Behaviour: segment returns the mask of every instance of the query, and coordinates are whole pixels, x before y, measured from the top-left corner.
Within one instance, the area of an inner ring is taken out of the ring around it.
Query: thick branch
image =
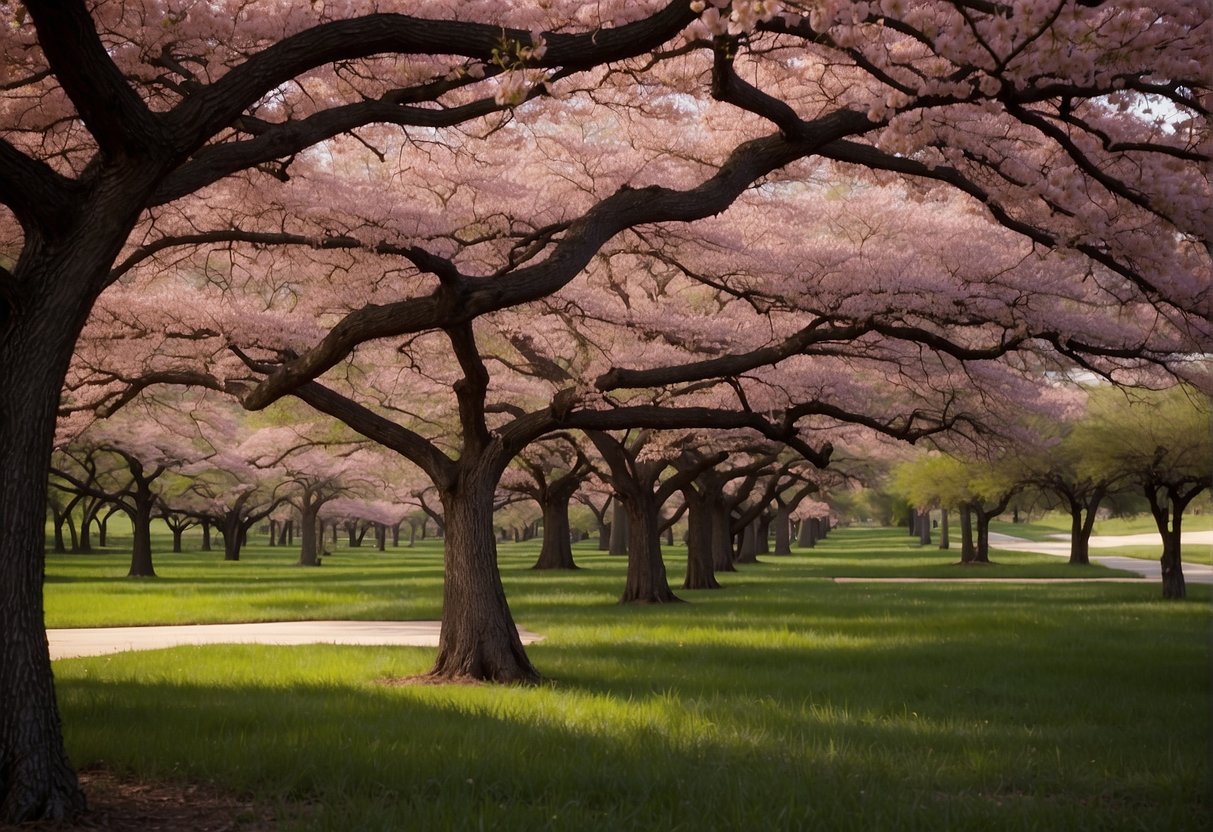
[[[359,344],[372,340],[458,325],[484,314],[546,297],[572,280],[591,260],[604,243],[626,228],[645,223],[695,220],[724,211],[752,182],[844,135],[866,129],[869,123],[863,115],[842,110],[815,122],[815,140],[793,142],[774,135],[739,145],[716,174],[695,188],[683,191],[653,186],[642,189],[623,188],[598,203],[573,225],[544,261],[496,278],[464,278],[459,285],[444,285],[429,296],[386,305],[368,305],[345,316],[318,345],[272,374],[248,399],[245,405],[259,410],[292,391],[294,387],[315,378],[345,358]]]
[[[439,488],[453,477],[453,463],[427,440],[422,436],[377,414],[360,404],[316,382],[310,382],[300,386],[293,391],[293,395],[320,411],[332,416],[362,435],[400,454],[421,468]]]
[[[156,119],[114,64],[101,41],[86,5],[80,0],[27,0],[24,4],[34,21],[40,45],[56,77],[103,153],[111,156],[143,153],[163,143]]]
[[[531,44],[530,32],[468,21],[428,20],[396,14],[376,14],[318,25],[285,39],[256,54],[212,84],[187,97],[171,114],[171,121],[184,138],[177,150],[183,159],[193,153],[268,92],[309,71],[331,63],[385,54],[452,55],[490,63],[503,40]],[[676,0],[652,16],[620,27],[575,34],[554,33],[543,36],[548,48],[542,58],[530,61],[533,66],[571,70],[584,69],[638,55],[660,46],[687,26],[695,17],[685,2]]]

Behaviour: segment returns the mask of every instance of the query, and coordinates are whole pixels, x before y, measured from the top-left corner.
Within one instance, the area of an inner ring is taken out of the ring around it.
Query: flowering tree
[[[539,556],[533,569],[576,569],[571,547],[570,502],[581,484],[589,476],[591,464],[574,439],[566,436],[559,442],[537,443],[519,457],[519,467],[526,477],[518,479],[512,487],[534,499],[541,506],[543,525],[543,540]]]
[[[5,207],[0,285],[0,491],[6,536],[1,543],[0,691],[17,706],[0,714],[0,820],[75,814],[84,804],[62,749],[41,617],[42,516],[55,409],[78,334],[101,291],[140,265],[170,261],[180,246],[305,244],[320,253],[372,248],[399,259],[381,294],[339,311],[304,348],[253,354],[265,378],[243,397],[249,408],[292,394],[415,452],[446,495],[470,468],[437,460],[433,447],[350,411],[318,381],[369,340],[445,332],[464,372],[461,408],[482,400],[481,370],[468,348],[473,318],[549,295],[572,281],[618,236],[674,265],[696,234],[674,233],[743,199],[787,195],[812,183],[826,160],[905,181],[905,197],[942,185],[1022,242],[1003,251],[1011,261],[1048,260],[1057,314],[1036,318],[1023,283],[992,281],[967,293],[965,271],[954,271],[955,291],[911,293],[962,304],[935,327],[926,308],[864,302],[898,293],[867,284],[850,311],[776,325],[764,344],[742,337],[731,354],[673,371],[652,365],[600,379],[601,391],[746,372],[777,357],[880,336],[924,345],[957,358],[978,358],[1033,344],[1112,375],[1161,337],[1166,352],[1207,331],[1209,194],[1198,169],[1208,154],[1208,87],[1201,65],[1209,27],[1206,7],[1177,0],[1121,5],[1082,0],[771,3],[636,2],[503,4],[417,3],[419,18],[388,14],[346,16],[340,4],[216,2],[173,11],[160,3],[27,0],[20,9],[4,4],[0,203]],[[343,143],[429,179],[395,210],[368,211],[348,235],[317,219],[338,195],[373,206],[384,188],[326,151]],[[721,289],[763,309],[773,298],[817,298],[786,284],[747,286],[731,274]],[[295,195],[314,188],[323,199],[281,199],[279,212],[248,211],[246,198],[276,182]],[[478,417],[464,421],[472,458],[496,470],[498,453],[478,454],[496,441]],[[1100,297],[1118,310],[1109,330],[1077,325]],[[543,177],[516,160],[531,139],[555,161]],[[445,211],[490,204],[505,196],[475,222],[434,225]],[[460,182],[478,156],[499,175],[470,190]],[[228,199],[192,198],[224,179],[236,184]],[[246,261],[233,255],[219,282],[238,285]],[[542,199],[542,178],[567,183],[558,204]],[[450,153],[465,163],[448,177],[429,161]],[[533,112],[522,130],[503,125],[511,108]],[[298,291],[286,281],[263,299],[284,303]],[[1141,112],[1163,105],[1177,116],[1157,124]],[[504,441],[503,456],[534,431],[518,428]],[[851,271],[837,258],[819,257],[826,274]],[[570,393],[550,412],[572,416],[577,402]],[[295,346],[316,327],[300,315]],[[602,149],[561,157],[559,144]],[[552,124],[593,126],[551,137]],[[505,677],[530,676],[521,656]],[[445,508],[454,532],[464,504]],[[670,416],[641,418],[650,427],[670,426]],[[405,136],[385,153],[377,141]],[[168,366],[161,380],[184,378]]]

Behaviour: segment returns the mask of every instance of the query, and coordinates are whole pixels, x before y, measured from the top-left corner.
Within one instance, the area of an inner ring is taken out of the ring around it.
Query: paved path
[[[295,621],[229,624],[63,629],[49,629],[47,633],[52,659],[102,655],[133,650],[147,650],[185,645],[250,643],[284,645],[316,644],[438,646],[440,625],[439,621]],[[519,628],[520,637],[527,644],[541,640],[541,636]]]
[[[1183,572],[1186,583],[1213,584],[1213,531],[1182,533]],[[991,547],[1000,549],[1033,552],[1064,557],[1069,557],[1070,546],[1068,534],[1060,534],[1055,541],[1031,541],[1003,534],[990,533]],[[1095,555],[1092,551],[1090,560],[1110,568],[1133,572],[1143,577],[1161,581],[1161,566],[1157,558],[1148,560],[1114,555]],[[1114,548],[1124,546],[1157,546],[1161,554],[1161,537],[1156,533],[1147,534],[1116,536],[1092,536],[1089,549]]]

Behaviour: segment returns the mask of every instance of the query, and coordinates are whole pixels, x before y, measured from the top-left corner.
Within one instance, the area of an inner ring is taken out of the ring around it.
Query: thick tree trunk
[[[789,510],[782,506],[777,508],[772,522],[775,540],[774,549],[774,555],[791,555],[791,523]]]
[[[207,518],[203,518],[200,523],[201,527],[201,541],[200,550],[206,552],[212,551],[212,527],[211,520]]]
[[[974,561],[976,554],[974,543],[972,519],[973,519],[973,508],[968,504],[962,504],[959,509],[961,530],[961,563],[966,564]]]
[[[983,508],[977,507],[974,511],[976,526],[976,536],[973,563],[989,564],[989,523],[992,518]]]
[[[465,461],[456,487],[441,494],[445,515],[445,567],[443,613],[438,655],[429,676],[441,680],[471,679],[509,683],[538,681],[539,676],[526,654],[508,606],[497,565],[497,553],[492,522],[493,494],[497,479],[487,467]]]
[[[621,556],[628,554],[628,546],[630,535],[628,524],[629,517],[627,508],[623,505],[623,501],[617,496],[612,507],[612,521],[610,525],[610,536],[608,553],[612,555]]]
[[[571,488],[549,488],[542,503],[543,519],[543,536],[541,549],[538,559],[533,568],[539,570],[568,570],[577,569],[573,556],[571,544],[571,532],[569,516],[569,503],[578,483],[574,482]]]
[[[1081,565],[1089,564],[1089,543],[1093,530],[1099,506],[1106,493],[1106,487],[1099,486],[1094,488],[1084,503],[1074,498],[1070,498],[1072,519],[1071,549],[1070,564]]]
[[[1178,517],[1173,520],[1174,529],[1163,532],[1163,551],[1160,559],[1162,578],[1163,598],[1170,600],[1178,600],[1186,598],[1186,584],[1182,569],[1180,529],[1180,522]]]
[[[241,550],[244,535],[240,520],[240,515],[238,511],[232,511],[225,514],[222,530],[224,545],[224,561],[236,562],[240,560]]]
[[[947,508],[941,509],[940,534],[940,538],[939,549],[944,550],[950,549],[949,512]]]
[[[305,499],[301,509],[300,534],[301,547],[298,565],[311,567],[320,565],[319,542],[321,535],[318,528],[319,524],[318,517],[319,505],[315,505]]]
[[[71,817],[85,810],[85,799],[64,748],[60,715],[57,707],[43,615],[43,587],[48,470],[60,393],[77,332],[87,313],[87,303],[80,298],[46,296],[25,298],[19,307],[10,306],[0,294],[0,616],[0,824]],[[26,261],[19,264],[20,280],[13,284],[45,291],[60,274],[47,274]],[[69,260],[88,256],[88,251],[77,251]]]
[[[687,541],[688,553],[686,574],[682,588],[687,589],[717,589],[722,588],[715,576],[713,564],[712,531],[712,514],[707,500],[688,489],[684,491],[687,502],[687,514],[688,522]]]
[[[736,572],[730,513],[719,495],[710,493],[706,497],[711,526],[711,542],[713,561],[714,572]]]
[[[1082,506],[1079,502],[1071,500],[1070,504],[1071,522],[1071,541],[1069,561],[1069,565],[1089,565],[1089,532],[1084,534],[1085,525]]]
[[[817,538],[817,523],[815,518],[806,518],[801,521],[798,539],[798,547],[803,548],[812,548],[816,546]]]
[[[920,545],[928,546],[932,543],[931,536],[931,520],[929,511],[917,511],[917,519]]]
[[[135,498],[134,512],[130,516],[133,538],[131,559],[128,577],[156,577],[153,565],[150,525],[153,505],[150,492],[143,483],[138,483]]]
[[[754,540],[755,554],[770,554],[769,538],[770,534],[770,518],[764,513],[753,521],[754,530]]]
[[[663,603],[681,601],[670,589],[660,548],[659,523],[659,508],[656,504],[656,498],[650,494],[628,494],[627,499],[620,499],[627,513],[628,541],[628,566],[625,587],[619,603]]]
[[[757,556],[757,522],[751,522],[743,529],[742,534],[741,543],[735,563],[740,564],[753,564],[758,563]]]

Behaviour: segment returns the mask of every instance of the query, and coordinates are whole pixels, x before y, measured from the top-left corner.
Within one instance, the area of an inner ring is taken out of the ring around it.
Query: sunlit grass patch
[[[285,829],[719,830],[753,829],[1205,829],[1209,810],[1209,587],[1193,586],[1189,603],[1162,602],[1155,584],[834,584],[832,571],[871,569],[879,558],[905,568],[954,570],[899,534],[838,532],[814,549],[720,576],[725,590],[680,593],[691,603],[636,608],[617,605],[626,561],[579,545],[580,572],[534,573],[535,545],[502,551],[503,579],[517,620],[547,637],[527,650],[546,680],[538,686],[392,686],[385,682],[426,671],[434,652],[425,648],[205,646],[62,661],[55,666],[70,751],[76,765],[101,765],[138,777],[211,782],[271,804],[309,808],[283,817]],[[256,549],[241,564],[219,567],[197,552],[164,567],[165,581],[91,580],[86,570],[47,588],[63,617],[82,597],[109,598],[111,610],[78,610],[71,615],[137,619],[187,586],[195,613],[241,616],[260,609],[323,610],[323,617],[362,617],[361,612],[435,612],[441,590],[432,551],[414,554],[340,551],[319,569],[305,570]],[[678,583],[680,548],[668,550],[672,583]]]

